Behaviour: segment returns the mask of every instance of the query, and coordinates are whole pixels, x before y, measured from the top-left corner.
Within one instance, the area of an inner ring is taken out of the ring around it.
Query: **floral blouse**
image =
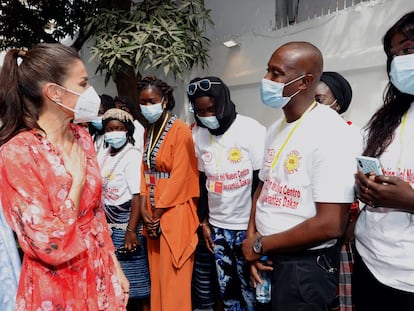
[[[87,179],[82,195],[79,211],[77,212],[72,201],[68,196],[72,180],[71,175],[65,170],[63,158],[46,137],[38,130],[21,132],[0,148],[0,195],[6,220],[17,235],[24,254],[21,276],[17,293],[16,310],[63,310],[67,311],[88,310],[125,310],[122,291],[110,252],[114,251],[101,202],[102,183],[93,144],[89,134],[79,126],[70,124],[71,129],[87,155]]]

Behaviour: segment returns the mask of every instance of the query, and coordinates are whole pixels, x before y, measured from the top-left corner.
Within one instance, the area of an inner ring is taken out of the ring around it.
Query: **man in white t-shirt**
[[[258,182],[258,172],[262,165],[264,148],[265,128],[254,119],[236,113],[235,106],[230,97],[229,89],[222,80],[217,77],[194,78],[190,83],[188,89],[188,97],[194,109],[196,122],[198,126],[193,129],[193,134],[200,175],[200,195],[198,208],[203,235],[208,249],[214,254],[217,274],[224,310],[234,310],[247,311],[254,310],[254,295],[249,279],[249,264],[244,260],[241,245],[245,237],[249,219],[252,196]]]
[[[350,206],[354,199],[354,190],[355,156],[358,152],[358,145],[347,125],[338,114],[331,109],[314,101],[315,89],[322,73],[323,63],[321,52],[312,44],[305,42],[290,42],[276,49],[269,60],[267,71],[261,85],[261,97],[264,104],[276,109],[283,109],[283,117],[275,122],[268,130],[266,138],[264,162],[259,175],[260,181],[254,196],[247,237],[243,244],[243,251],[246,259],[252,262],[251,270],[252,276],[256,281],[260,280],[257,270],[263,267],[256,261],[265,253],[273,260],[272,285],[272,310],[327,310],[336,293],[338,282],[339,248],[336,244],[338,238],[343,234]]]

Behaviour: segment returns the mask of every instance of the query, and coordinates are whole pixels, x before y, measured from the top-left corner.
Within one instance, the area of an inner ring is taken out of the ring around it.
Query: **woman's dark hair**
[[[111,96],[107,94],[101,94],[100,97],[101,101],[100,106],[101,104],[100,110],[100,114],[102,114],[106,112],[108,110],[115,107],[114,102],[114,98]]]
[[[114,99],[114,104],[115,108],[121,109],[126,111],[130,113],[133,117],[135,121],[136,119],[137,121],[138,117],[137,107],[134,101],[130,97],[124,96],[116,96]]]
[[[0,145],[3,145],[20,131],[29,129],[40,128],[37,122],[40,110],[43,104],[42,87],[44,83],[51,82],[62,85],[76,60],[81,60],[75,49],[59,44],[40,44],[27,51],[16,49],[12,49],[8,51],[4,59],[3,66],[0,73],[0,118],[2,122],[0,129]]]
[[[395,135],[395,130],[399,125],[403,116],[408,110],[411,104],[414,100],[414,96],[400,92],[390,81],[384,92],[384,104],[372,117],[366,126],[368,130],[368,135],[366,139],[364,154],[370,156],[377,157],[381,155],[391,143]],[[391,40],[396,33],[401,33],[412,41],[414,38],[414,12],[410,12],[397,21],[386,33],[383,38],[383,45],[385,53],[387,57],[387,72],[389,77],[391,63],[394,56],[391,52]]]
[[[100,101],[100,106],[98,114],[102,115],[108,110],[112,108],[114,108],[114,100],[111,95],[106,94],[102,94],[100,95],[99,95],[101,102]],[[94,141],[97,141],[98,136],[105,134],[103,129],[100,129],[102,130],[95,128],[89,121],[88,125],[88,129],[90,134],[93,138]]]
[[[175,106],[175,100],[173,94],[173,88],[165,82],[159,79],[154,76],[147,76],[149,77],[144,77],[141,81],[137,83],[138,94],[140,94],[142,90],[153,87],[157,90],[161,97],[163,97],[168,100],[168,102],[166,106],[166,110],[172,110]]]

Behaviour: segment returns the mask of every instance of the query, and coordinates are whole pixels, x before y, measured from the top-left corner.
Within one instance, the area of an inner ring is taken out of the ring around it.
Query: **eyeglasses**
[[[187,89],[187,92],[189,96],[194,95],[195,91],[196,92],[198,86],[202,91],[206,91],[210,90],[212,84],[221,84],[221,82],[215,82],[211,81],[208,79],[204,79],[199,81],[191,83],[190,83]]]

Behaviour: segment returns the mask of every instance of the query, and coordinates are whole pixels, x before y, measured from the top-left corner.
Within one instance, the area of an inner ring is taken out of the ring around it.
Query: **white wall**
[[[212,41],[210,53],[211,61],[207,71],[195,70],[187,76],[187,81],[195,76],[215,75],[220,77],[229,85],[233,99],[239,113],[254,117],[266,126],[270,125],[280,112],[267,108],[261,103],[259,95],[259,83],[265,73],[267,63],[274,50],[282,44],[291,41],[308,41],[319,47],[324,56],[324,70],[339,71],[348,79],[353,89],[354,96],[350,108],[345,116],[361,127],[365,125],[371,115],[382,102],[383,91],[387,81],[385,66],[385,55],[382,49],[382,37],[388,28],[407,12],[414,10],[414,0],[387,0],[363,2],[353,7],[338,11],[331,14],[301,23],[276,31],[272,30],[274,23],[274,1],[266,0],[210,0],[205,3],[211,10],[212,17],[215,22],[215,28],[208,31]],[[187,102],[183,83],[170,80],[176,87],[175,95],[178,103]],[[240,47],[229,49],[222,45],[222,41],[233,36],[241,42]],[[175,112],[184,119],[190,120],[185,110],[186,104],[176,108]]]
[[[215,23],[215,27],[207,31],[211,40],[210,63],[208,70],[194,70],[186,76],[185,82],[166,79],[175,87],[176,107],[174,112],[190,123],[192,119],[187,110],[188,104],[185,91],[186,85],[190,79],[197,76],[214,75],[221,77],[230,88],[232,97],[239,113],[254,117],[266,126],[270,125],[280,112],[266,107],[261,103],[259,95],[259,83],[265,73],[267,63],[271,54],[278,46],[289,41],[309,41],[321,49],[325,60],[324,70],[338,71],[346,77],[352,86],[354,95],[350,108],[345,116],[359,126],[365,125],[371,115],[382,103],[383,90],[387,82],[385,67],[385,55],[382,49],[382,37],[387,29],[404,14],[414,9],[414,0],[375,0],[364,2],[352,7],[275,31],[275,2],[271,0],[208,0],[205,5],[211,10],[211,16]],[[80,53],[87,66],[91,82],[99,93],[116,94],[116,89],[112,81],[108,86],[104,86],[103,77],[95,73],[96,62],[89,63],[88,47]],[[234,37],[241,43],[240,47],[229,49],[222,45],[223,40]],[[144,76],[155,72],[144,72]]]

